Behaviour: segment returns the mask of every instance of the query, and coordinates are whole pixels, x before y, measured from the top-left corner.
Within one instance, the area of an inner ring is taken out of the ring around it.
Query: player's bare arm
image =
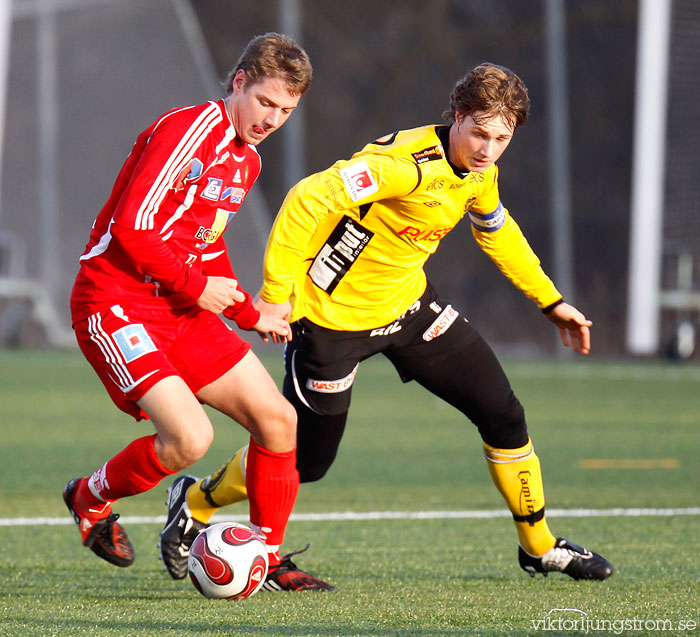
[[[237,281],[231,278],[215,276],[207,277],[207,283],[203,292],[197,300],[197,304],[200,308],[211,312],[215,314],[219,314],[226,308],[237,302],[241,302],[245,300],[244,294],[237,289]]]
[[[585,355],[590,352],[590,327],[594,324],[589,320],[575,307],[563,302],[554,307],[546,316],[553,323],[559,328],[562,342],[567,348],[570,344],[575,352],[579,352]]]

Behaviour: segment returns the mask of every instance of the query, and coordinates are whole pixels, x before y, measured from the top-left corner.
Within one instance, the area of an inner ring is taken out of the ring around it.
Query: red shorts
[[[139,420],[147,416],[136,403],[157,382],[168,376],[180,376],[195,394],[202,388],[221,377],[241,360],[251,348],[251,344],[243,340],[216,315],[198,308],[178,311],[149,310],[123,304],[110,307],[76,323],[74,327],[79,347],[88,361],[92,365],[117,407]]]

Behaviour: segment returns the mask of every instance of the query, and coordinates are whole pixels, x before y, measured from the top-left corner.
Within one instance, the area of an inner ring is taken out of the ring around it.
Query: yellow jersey
[[[271,303],[293,302],[292,321],[304,317],[328,329],[351,331],[371,329],[387,324],[405,312],[427,287],[423,264],[436,250],[442,238],[468,213],[476,241],[514,285],[544,309],[562,297],[544,271],[521,231],[499,199],[497,166],[493,165],[483,172],[458,172],[447,159],[448,125],[431,125],[397,132],[370,143],[350,159],[338,161],[329,168],[305,178],[290,190],[273,225],[264,258],[264,282],[260,297]]]

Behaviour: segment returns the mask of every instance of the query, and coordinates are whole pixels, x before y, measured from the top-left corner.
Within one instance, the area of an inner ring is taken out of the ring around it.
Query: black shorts
[[[338,331],[319,326],[304,318],[293,323],[293,339],[285,350],[286,375],[284,393],[292,402],[300,402],[316,414],[329,415],[344,414],[349,409],[353,382],[360,362],[380,352],[392,362],[404,382],[415,380],[466,415],[477,427],[485,442],[498,448],[516,448],[527,444],[528,435],[523,411],[500,364],[488,344],[463,316],[428,284],[426,291],[404,314],[389,324],[376,329],[360,331]]]

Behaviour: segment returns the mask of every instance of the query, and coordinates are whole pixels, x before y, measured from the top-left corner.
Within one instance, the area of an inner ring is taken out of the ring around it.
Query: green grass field
[[[133,438],[151,432],[148,424],[137,424],[114,408],[92,371],[77,353],[0,350],[0,438],[3,450],[0,483],[0,635],[464,635],[611,634],[700,633],[700,538],[698,513],[629,516],[629,509],[700,507],[700,367],[654,363],[609,363],[580,360],[562,363],[504,362],[512,382],[527,411],[531,435],[542,463],[552,531],[605,554],[616,566],[616,574],[606,582],[576,582],[559,574],[531,580],[516,564],[516,533],[507,517],[488,519],[455,518],[291,521],[284,549],[312,546],[297,563],[337,585],[335,593],[261,594],[241,602],[211,601],[200,596],[187,580],[176,582],[163,573],[156,546],[161,524],[155,522],[125,523],[137,553],[137,562],[129,569],[116,569],[80,546],[79,536],[63,505],[60,492],[67,479],[91,472]],[[359,369],[347,433],[335,465],[323,481],[301,487],[296,514],[337,512],[504,511],[501,499],[490,481],[476,430],[455,411],[414,384],[402,385],[388,362],[374,358]],[[217,434],[209,454],[190,471],[205,475],[247,440],[240,427],[213,413]],[[114,508],[124,516],[164,516],[165,483],[153,491],[124,501]],[[574,515],[580,509],[623,509],[622,514]],[[41,524],[10,525],[8,519],[50,518]],[[281,360],[265,356],[267,366],[279,380]],[[230,517],[244,517],[248,508],[241,504],[225,512]]]

